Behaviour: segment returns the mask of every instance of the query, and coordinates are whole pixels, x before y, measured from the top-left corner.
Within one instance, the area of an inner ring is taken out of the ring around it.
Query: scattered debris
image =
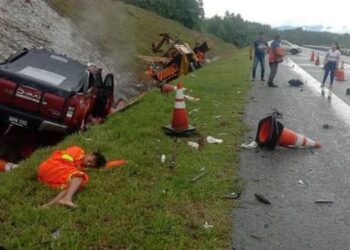
[[[57,228],[56,228],[52,230],[51,233],[51,237],[56,240],[58,240],[60,237],[60,230]]]
[[[223,140],[222,139],[218,139],[211,136],[207,136],[207,138],[206,138],[208,143],[211,144],[222,144],[223,142]]]
[[[333,126],[328,124],[324,124],[322,127],[325,129],[329,129],[333,128]]]
[[[295,87],[299,87],[305,84],[304,83],[304,82],[298,79],[291,79],[293,80],[289,80],[288,83],[291,85],[289,86]]]
[[[306,184],[301,180],[299,180],[298,183],[302,185]]]
[[[195,182],[206,175],[208,173],[203,171],[205,170],[203,169],[201,169],[201,173],[195,176],[190,180],[193,182]]]
[[[219,115],[214,116],[215,119],[219,119],[223,116]]]
[[[254,235],[250,234],[252,235],[249,235],[250,237],[259,241],[262,241],[262,238],[258,236]]]
[[[334,200],[316,200],[315,203],[318,204],[329,204],[330,205],[334,203]]]
[[[262,203],[266,204],[267,205],[271,205],[271,202],[266,198],[262,195],[261,194],[257,194],[255,193],[254,195],[257,199],[259,201]]]
[[[348,95],[349,97],[350,93],[350,88],[349,88],[347,89],[346,90],[346,95]]]
[[[193,97],[188,95],[184,95],[185,100],[192,101],[200,101],[200,98],[196,97]]]
[[[223,199],[238,199],[240,197],[240,193],[238,193],[232,192],[234,193],[227,194],[223,196]]]
[[[197,151],[199,148],[199,144],[197,142],[189,141],[188,144],[188,146],[195,148]]]
[[[254,103],[258,103],[258,102],[255,97],[250,97],[250,98]]]
[[[258,145],[256,141],[252,141],[252,142],[244,144],[241,145],[241,148],[248,149],[255,149],[259,146]]]
[[[206,221],[204,225],[202,226],[206,229],[210,229],[213,228],[213,225],[211,225]]]
[[[200,111],[199,107],[198,109],[194,109],[189,112],[189,116],[190,115],[195,112],[199,112]]]
[[[166,157],[163,153],[161,156],[161,163],[164,164],[166,160]]]

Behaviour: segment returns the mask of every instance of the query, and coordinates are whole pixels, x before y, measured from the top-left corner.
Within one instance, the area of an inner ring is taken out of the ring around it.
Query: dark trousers
[[[256,77],[256,71],[259,64],[260,64],[261,70],[261,79],[263,79],[265,74],[265,55],[255,55],[254,60],[252,74],[252,78],[255,79]]]
[[[278,68],[278,64],[276,61],[275,63],[271,63],[269,64],[270,66],[270,73],[268,81],[269,86],[270,85],[274,84],[273,82],[275,77],[277,73]]]
[[[327,79],[329,74],[330,74],[330,85],[332,85],[334,81],[336,69],[337,63],[332,61],[328,62],[327,61],[327,65],[326,63],[324,70],[325,68],[325,71],[323,79],[323,83],[324,85]]]

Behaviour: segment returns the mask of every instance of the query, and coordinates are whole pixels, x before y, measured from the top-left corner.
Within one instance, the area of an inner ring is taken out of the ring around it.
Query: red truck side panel
[[[0,78],[0,103],[6,104],[10,104],[12,102],[12,98],[16,90],[17,84],[11,81],[3,79]]]

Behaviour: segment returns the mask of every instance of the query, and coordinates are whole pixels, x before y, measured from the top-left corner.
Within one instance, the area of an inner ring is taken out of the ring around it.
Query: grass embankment
[[[231,51],[234,47],[211,35],[205,34],[188,29],[179,23],[168,19],[163,18],[151,12],[136,7],[132,5],[128,5],[119,1],[103,0],[96,1],[90,0],[85,1],[67,0],[48,0],[51,6],[64,16],[71,19],[90,42],[99,48],[99,52],[108,57],[113,58],[119,68],[126,69],[137,69],[138,73],[143,73],[146,67],[145,63],[136,58],[140,55],[152,55],[151,46],[152,42],[159,42],[161,38],[157,35],[161,33],[168,33],[179,38],[183,41],[194,47],[196,42],[208,41],[212,49],[209,55],[222,57],[226,55],[228,50]]]
[[[217,61],[196,72],[194,77],[183,78],[185,86],[192,89],[191,95],[201,97],[200,102],[187,102],[188,111],[200,109],[190,115],[191,123],[197,127],[200,136],[193,138],[171,138],[165,135],[161,128],[169,123],[175,95],[163,95],[155,91],[148,94],[141,103],[124,112],[112,116],[105,124],[93,127],[84,133],[71,135],[54,148],[41,149],[34,156],[22,163],[20,169],[1,175],[0,202],[0,244],[10,249],[203,249],[225,249],[229,246],[232,223],[232,202],[221,198],[226,193],[239,191],[242,185],[235,175],[238,158],[237,146],[245,132],[240,113],[244,108],[246,96],[249,86],[246,81],[249,69],[246,51],[237,51],[231,59]],[[74,210],[58,207],[47,209],[37,209],[40,205],[48,201],[56,192],[45,187],[37,181],[36,168],[56,148],[63,148],[74,144],[82,146],[88,151],[97,149],[104,152],[108,159],[123,158],[132,161],[130,165],[107,171],[90,172],[91,180],[84,190],[78,194],[76,201],[79,207]],[[208,135],[224,139],[224,143],[220,145],[207,144],[204,138]],[[196,140],[205,145],[198,151],[186,145],[189,140]],[[192,177],[200,172],[203,167],[207,171],[206,175],[194,183],[190,182]],[[57,228],[60,232],[59,239],[52,239],[51,232]],[[161,165],[160,158],[163,153],[167,156],[166,162]],[[206,221],[214,227],[208,230],[203,227]]]

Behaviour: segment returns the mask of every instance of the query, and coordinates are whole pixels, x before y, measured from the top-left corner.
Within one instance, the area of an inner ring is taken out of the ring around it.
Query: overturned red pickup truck
[[[112,74],[108,74],[102,81],[102,70],[93,65],[86,65],[65,56],[56,53],[47,49],[35,49],[25,49],[7,59],[5,62],[0,64],[0,122],[4,124],[17,126],[37,131],[72,132],[84,127],[89,118],[93,117],[98,118],[106,117],[109,113],[113,102],[113,97],[114,79]]]

